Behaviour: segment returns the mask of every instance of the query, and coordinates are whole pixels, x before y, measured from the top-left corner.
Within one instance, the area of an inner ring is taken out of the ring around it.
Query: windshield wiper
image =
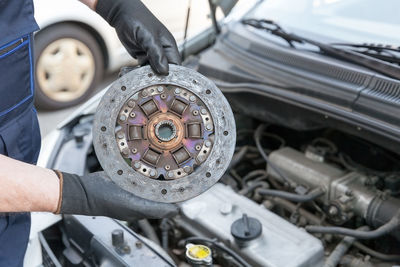
[[[393,78],[400,80],[400,67],[368,54],[341,48],[335,47],[329,44],[322,43],[296,34],[286,32],[281,26],[272,20],[262,19],[244,19],[242,23],[258,29],[264,30],[287,41],[290,46],[294,48],[293,42],[304,44],[310,44],[318,47],[321,52],[332,57],[341,59],[370,69]]]
[[[364,43],[366,44],[346,43],[331,43],[331,45],[337,47],[350,48],[354,51],[373,57],[380,59],[384,61],[400,65],[400,47],[395,47],[390,45],[374,44],[370,44]]]

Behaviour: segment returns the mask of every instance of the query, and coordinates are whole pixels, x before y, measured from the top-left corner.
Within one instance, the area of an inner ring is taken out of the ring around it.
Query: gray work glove
[[[104,172],[99,172],[90,174],[83,176],[56,171],[60,181],[61,195],[56,213],[65,214],[74,214],[96,216],[105,216],[127,221],[149,218],[162,218],[174,216],[178,213],[178,209],[176,205],[164,203],[160,203],[147,200],[138,197],[129,192],[122,189],[112,182]]]
[[[114,27],[120,40],[131,56],[138,59],[140,65],[148,63],[156,73],[165,75],[168,74],[169,68],[168,63],[180,65],[181,61],[177,46],[174,38],[168,30],[147,8],[140,0],[98,0],[96,7],[96,12],[102,16],[110,25]]]

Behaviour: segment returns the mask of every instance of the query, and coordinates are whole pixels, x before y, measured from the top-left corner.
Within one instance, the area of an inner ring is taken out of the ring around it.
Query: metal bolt
[[[192,102],[196,101],[196,97],[193,95],[192,94],[189,98],[190,101]]]
[[[135,105],[135,101],[131,99],[132,100],[129,100],[127,105],[129,106],[127,107],[133,108]]]
[[[170,165],[165,165],[164,169],[165,167],[165,170],[169,170],[170,169]]]
[[[211,141],[207,140],[206,139],[205,144],[206,147],[210,147],[211,145]]]
[[[137,153],[137,149],[136,148],[132,148],[131,151],[134,155],[135,154]]]
[[[191,171],[191,167],[189,166],[184,166],[183,170],[184,170],[185,173],[190,173]]]
[[[206,115],[207,113],[206,109],[201,109],[201,113],[202,115]]]
[[[133,111],[131,114],[130,112],[130,117],[134,118],[136,115]]]
[[[124,136],[123,132],[121,131],[120,130],[117,134],[117,137],[120,139],[122,139]]]
[[[126,245],[122,247],[122,252],[125,254],[129,254],[131,250],[130,246],[128,245]]]
[[[174,94],[180,94],[181,90],[178,88],[176,88],[174,92],[176,93]]]
[[[145,97],[148,95],[147,91],[143,90],[142,92],[142,96]]]
[[[151,171],[150,169],[150,176],[154,177],[155,175],[156,177],[156,171],[152,169]]]
[[[136,248],[141,249],[143,245],[141,241],[136,241],[135,244]]]
[[[335,206],[331,206],[328,211],[329,215],[334,216],[338,214],[338,212],[339,212],[337,207]]]
[[[126,116],[122,114],[122,116],[121,114],[119,118],[121,121],[125,121],[126,120]]]
[[[161,99],[165,99],[166,97],[166,95],[165,94],[161,94],[160,98],[161,96]]]
[[[141,163],[137,161],[137,162],[134,163],[134,167],[137,169],[139,169],[141,167]]]
[[[167,175],[169,178],[173,178],[174,175],[172,171],[169,171],[167,174]]]
[[[160,85],[157,89],[158,92],[160,93],[164,91],[163,87],[161,86]]]
[[[126,148],[122,150],[122,153],[124,156],[128,156],[129,152],[129,150],[130,149]]]
[[[201,146],[200,145],[196,145],[195,148],[197,151],[201,150]]]
[[[210,124],[206,125],[206,129],[210,131],[211,129],[212,131],[212,126],[213,125]]]
[[[197,116],[199,114],[198,110],[195,110],[191,113],[195,116]]]

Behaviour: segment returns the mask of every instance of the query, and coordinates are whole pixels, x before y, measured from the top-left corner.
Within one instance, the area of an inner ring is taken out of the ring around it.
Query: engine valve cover
[[[112,84],[101,100],[94,117],[93,141],[96,154],[102,167],[112,180],[122,188],[143,198],[161,202],[179,202],[199,195],[218,181],[228,166],[233,154],[236,138],[235,122],[230,106],[221,92],[210,80],[193,70],[180,66],[170,65],[169,76],[156,76],[149,66],[138,68],[126,74]]]

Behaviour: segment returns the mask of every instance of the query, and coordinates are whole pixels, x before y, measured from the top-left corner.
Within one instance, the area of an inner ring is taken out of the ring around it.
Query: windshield
[[[400,46],[400,0],[296,0],[265,0],[245,17],[260,19],[271,19],[278,23],[285,29],[290,32],[300,33],[304,36],[326,42],[341,42],[362,44],[363,43],[368,43]]]

